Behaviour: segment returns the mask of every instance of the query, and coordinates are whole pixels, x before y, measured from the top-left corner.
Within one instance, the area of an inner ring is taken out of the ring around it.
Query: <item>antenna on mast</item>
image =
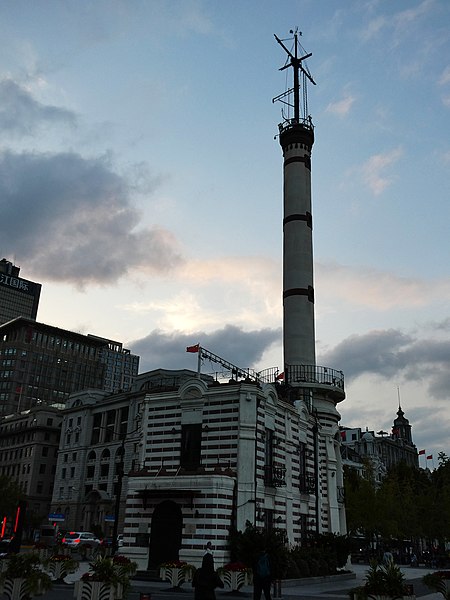
[[[308,120],[312,129],[311,117],[308,114],[307,91],[307,79],[314,85],[316,84],[306,64],[302,64],[306,59],[312,56],[312,53],[307,53],[299,42],[299,38],[302,34],[297,28],[289,31],[294,37],[284,41],[274,34],[276,40],[288,55],[284,66],[278,70],[282,71],[292,66],[293,70],[293,87],[272,99],[272,102],[279,101],[293,109],[293,123],[301,123],[306,124]],[[288,49],[284,42],[289,40],[293,40],[293,46],[292,51]],[[300,108],[300,91],[301,87],[303,92],[302,116]],[[300,84],[300,73],[302,77],[302,84]],[[293,101],[290,99],[293,94]]]

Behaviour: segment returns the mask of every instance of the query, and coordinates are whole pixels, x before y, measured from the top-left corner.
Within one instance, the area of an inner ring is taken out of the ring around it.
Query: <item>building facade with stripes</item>
[[[335,408],[340,389],[337,382],[318,382],[316,373],[314,397],[307,388],[241,377],[218,381],[216,377],[187,370],[174,371],[160,369],[137,376],[132,391],[114,394],[98,390],[89,390],[71,395],[64,415],[51,511],[65,515],[64,529],[101,531],[108,538],[116,531],[123,534],[124,544],[120,551],[137,562],[140,570],[157,568],[161,563],[180,560],[199,566],[207,544],[211,542],[218,567],[229,560],[228,544],[230,529],[244,530],[248,522],[265,529],[276,528],[285,530],[290,545],[302,544],[313,534],[326,532],[345,533],[345,520],[338,412]]]
[[[220,383],[214,378],[184,371],[179,378],[176,372],[159,370],[137,377],[136,384],[143,394],[139,404],[141,431],[139,457],[128,476],[123,553],[139,563],[139,568],[145,570],[176,559],[199,566],[208,541],[212,545],[217,564],[224,564],[229,560],[228,545],[230,529],[244,530],[248,522],[265,529],[278,528],[285,530],[290,545],[303,544],[311,534],[328,532],[345,533],[345,518],[338,418],[335,403],[333,387],[325,383],[322,398],[316,393],[313,406],[309,393],[299,400],[297,387],[294,402],[289,396],[289,390],[282,384],[233,379]]]

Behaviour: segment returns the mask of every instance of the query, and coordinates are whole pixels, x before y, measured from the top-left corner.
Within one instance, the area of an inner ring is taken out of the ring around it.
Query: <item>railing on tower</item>
[[[344,375],[342,371],[326,367],[315,365],[286,365],[285,374],[285,383],[290,384],[303,383],[327,385],[337,387],[343,391],[344,389]]]

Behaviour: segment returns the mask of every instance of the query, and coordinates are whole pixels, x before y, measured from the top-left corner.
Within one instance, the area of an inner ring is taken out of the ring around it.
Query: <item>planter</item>
[[[45,590],[39,587],[33,594],[30,589],[29,581],[25,578],[6,578],[3,583],[3,588],[2,593],[10,600],[23,600],[27,598],[33,597],[35,595],[41,595]]]
[[[78,563],[72,559],[68,558],[67,560],[62,559],[56,560],[49,560],[45,563],[45,567],[48,574],[54,579],[59,582],[63,582],[65,577],[69,574],[74,573],[78,567]]]
[[[235,571],[224,569],[220,571],[220,575],[223,581],[225,586],[229,587],[233,591],[237,591],[244,585],[250,585],[252,582],[252,575],[250,571]]]
[[[77,600],[122,600],[123,596],[123,586],[120,584],[114,585],[106,582],[96,581],[88,581],[80,580],[75,582],[74,589],[74,598]]]
[[[169,581],[173,587],[179,587],[185,582],[192,581],[193,571],[193,567],[190,565],[185,565],[178,567],[164,567],[164,566],[160,568],[160,578],[164,581]]]

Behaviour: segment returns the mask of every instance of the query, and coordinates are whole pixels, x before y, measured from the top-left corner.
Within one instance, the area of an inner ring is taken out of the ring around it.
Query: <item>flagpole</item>
[[[201,374],[201,353],[202,349],[200,345],[198,343],[198,363],[197,372],[197,376],[200,380]]]

